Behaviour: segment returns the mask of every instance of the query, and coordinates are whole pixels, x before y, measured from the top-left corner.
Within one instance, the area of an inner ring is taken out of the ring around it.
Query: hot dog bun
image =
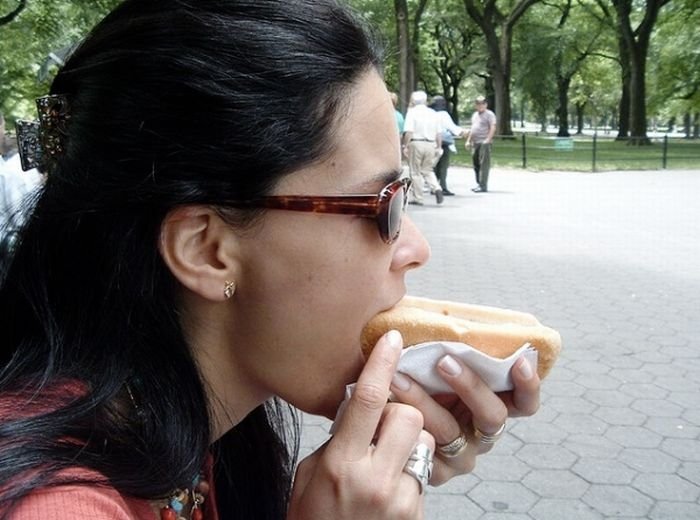
[[[465,343],[493,357],[506,358],[524,344],[529,342],[538,352],[538,374],[541,379],[548,374],[557,358],[561,348],[561,339],[558,332],[541,324],[534,316],[528,313],[492,307],[406,296],[393,308],[378,314],[369,321],[362,332],[361,340],[363,352],[367,357],[381,336],[390,330],[395,329],[401,332],[406,347],[426,342],[449,341]]]

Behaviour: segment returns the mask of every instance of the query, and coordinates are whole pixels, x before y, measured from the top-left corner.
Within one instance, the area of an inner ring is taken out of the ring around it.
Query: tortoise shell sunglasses
[[[387,244],[393,243],[399,236],[403,214],[407,203],[411,180],[407,178],[403,178],[394,181],[385,186],[378,194],[358,194],[318,196],[292,195],[268,196],[246,201],[238,201],[228,205],[235,208],[259,208],[318,213],[353,215],[374,219],[377,224],[381,239]]]

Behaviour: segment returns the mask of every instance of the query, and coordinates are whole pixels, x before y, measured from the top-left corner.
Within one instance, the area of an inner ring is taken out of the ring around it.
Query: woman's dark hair
[[[161,497],[192,479],[204,463],[210,440],[206,388],[182,332],[177,284],[161,258],[157,245],[162,220],[173,207],[203,203],[222,209],[233,224],[244,226],[252,217],[250,212],[226,211],[227,203],[267,194],[283,176],[329,155],[337,141],[333,131],[344,112],[351,87],[365,71],[379,68],[379,52],[360,23],[345,8],[329,0],[127,0],[101,22],[73,53],[52,84],[51,93],[65,95],[69,106],[65,151],[50,171],[32,214],[20,233],[0,280],[0,477],[0,512],[34,489],[64,481],[63,468],[79,466],[95,470],[122,493],[143,498]],[[294,421],[287,427],[285,406],[275,400],[255,410],[216,443],[217,498],[222,518],[281,518],[285,513],[298,440]]]

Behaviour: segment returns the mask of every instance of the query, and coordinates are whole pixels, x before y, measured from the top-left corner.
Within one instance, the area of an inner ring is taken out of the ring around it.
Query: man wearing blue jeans
[[[467,143],[471,148],[473,165],[478,186],[471,190],[475,192],[488,192],[488,180],[490,168],[491,146],[496,129],[496,117],[494,113],[487,108],[487,100],[482,96],[478,96],[475,100],[475,106],[476,110],[473,115],[471,121],[471,128]]]

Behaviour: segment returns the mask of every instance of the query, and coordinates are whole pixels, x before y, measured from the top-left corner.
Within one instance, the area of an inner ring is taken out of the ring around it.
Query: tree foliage
[[[502,135],[512,135],[511,124],[511,96],[512,39],[515,27],[527,10],[542,0],[475,0],[463,0],[466,11],[482,31],[485,41],[488,54],[487,68],[489,73],[493,91],[490,96],[496,112],[497,120],[497,134]]]
[[[18,0],[15,6],[8,6],[8,11],[0,11],[0,26],[5,25],[13,21],[26,6],[26,0]]]
[[[700,112],[700,33],[696,30],[700,25],[700,10],[693,0],[670,4],[660,17],[656,33],[654,35],[650,52],[652,65],[650,71],[653,78],[648,86],[651,94],[649,106],[653,110],[662,110],[670,105],[681,111]]]
[[[0,0],[0,23],[0,45],[0,113],[5,113],[6,119],[11,120],[20,117],[35,117],[33,100],[46,93],[62,53],[74,45],[111,9],[121,0],[56,0],[51,2],[8,0]]]
[[[455,119],[471,112],[471,100],[475,94],[488,94],[503,122],[499,133],[510,133],[511,90],[521,118],[525,112],[530,120],[546,124],[556,118],[561,131],[574,113],[579,128],[584,119],[594,125],[618,126],[620,134],[629,136],[633,52],[645,51],[643,93],[633,102],[644,105],[644,114],[636,119],[667,122],[675,120],[679,128],[684,120],[688,129],[700,119],[700,41],[698,0],[393,0],[348,0],[381,34],[388,48],[385,74],[388,87],[400,93],[405,104],[411,91],[421,87],[431,95],[442,94],[451,102]],[[101,17],[122,0],[0,0],[0,109],[10,124],[16,117],[35,117],[34,98],[46,93],[59,61],[48,57],[74,46]]]
[[[586,61],[604,45],[600,37],[606,27],[596,18],[590,16],[580,3],[573,0],[567,0],[562,2],[544,2],[534,6],[526,15],[516,35],[517,53],[521,57],[522,65],[516,68],[516,79],[532,101],[541,121],[554,111],[559,129],[557,136],[569,137],[569,118],[570,92],[573,79]]]

